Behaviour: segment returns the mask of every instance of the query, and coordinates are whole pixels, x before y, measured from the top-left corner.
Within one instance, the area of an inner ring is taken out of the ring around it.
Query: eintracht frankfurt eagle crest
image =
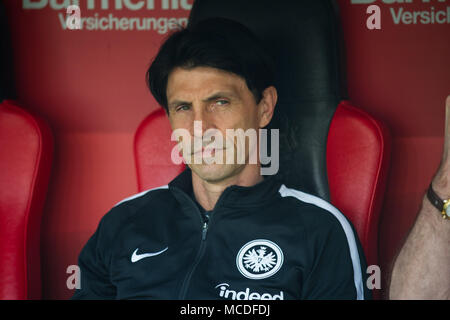
[[[275,274],[281,267],[284,259],[282,251],[279,246],[270,240],[262,239],[258,239],[249,242],[241,248],[236,258],[236,265],[241,274],[250,279],[262,279],[267,278]]]

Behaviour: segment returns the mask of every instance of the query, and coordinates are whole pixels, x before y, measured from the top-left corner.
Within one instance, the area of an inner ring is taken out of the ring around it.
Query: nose
[[[194,107],[194,114],[191,133],[194,137],[198,138],[202,138],[202,137],[207,130],[211,128],[215,128],[213,116],[203,108],[199,108],[195,109]]]

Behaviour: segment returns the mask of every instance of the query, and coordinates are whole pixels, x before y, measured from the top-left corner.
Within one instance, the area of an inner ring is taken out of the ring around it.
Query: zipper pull
[[[208,223],[206,222],[204,222],[202,230],[202,240],[205,240],[206,238],[206,236],[208,228]]]

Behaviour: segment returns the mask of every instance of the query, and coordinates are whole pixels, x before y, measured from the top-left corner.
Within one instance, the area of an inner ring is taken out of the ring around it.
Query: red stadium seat
[[[0,105],[0,300],[7,299],[39,299],[41,295],[40,252],[40,230],[42,211],[46,195],[50,173],[53,150],[53,141],[50,129],[41,119],[32,115],[20,107],[13,100],[4,100]]]
[[[331,202],[335,206],[352,222],[358,234],[365,252],[368,265],[378,264],[378,229],[380,213],[381,212],[389,165],[391,142],[389,133],[385,126],[360,109],[354,107],[347,101],[342,101],[336,110],[329,129],[327,144],[327,170]]]

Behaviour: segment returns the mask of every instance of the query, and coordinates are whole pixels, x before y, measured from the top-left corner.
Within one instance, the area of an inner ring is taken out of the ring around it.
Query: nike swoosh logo
[[[169,248],[167,246],[166,248],[158,252],[151,253],[137,254],[138,248],[134,251],[131,258],[131,262],[134,263],[142,259],[149,257],[155,256],[160,254],[164,252]]]

